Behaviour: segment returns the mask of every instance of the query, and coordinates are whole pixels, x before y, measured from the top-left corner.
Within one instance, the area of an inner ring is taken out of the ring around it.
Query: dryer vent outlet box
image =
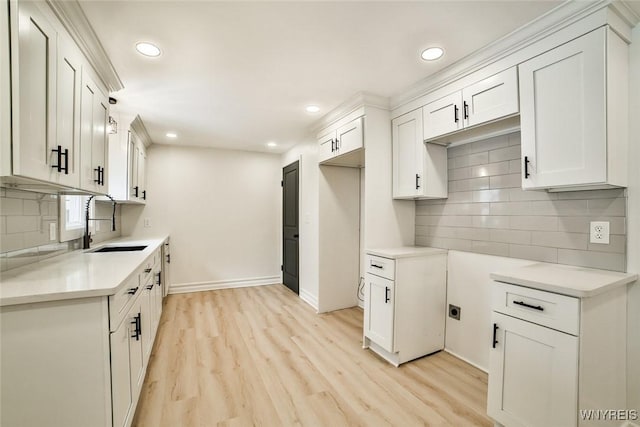
[[[449,303],[449,308],[448,313],[449,311],[449,317],[454,318],[452,319],[460,320],[461,311],[460,307],[450,304]]]

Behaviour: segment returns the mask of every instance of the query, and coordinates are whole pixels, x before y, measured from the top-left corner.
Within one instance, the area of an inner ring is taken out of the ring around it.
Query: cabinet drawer
[[[115,331],[117,328],[122,318],[125,314],[130,302],[134,300],[136,296],[140,291],[140,277],[137,272],[128,279],[126,284],[115,294],[109,296],[110,328],[111,331]]]
[[[395,275],[395,260],[367,254],[365,262],[366,273],[369,273],[377,276],[386,278],[394,281]]]
[[[500,282],[493,282],[492,307],[494,311],[577,336],[579,334],[580,302],[578,298],[538,290]]]

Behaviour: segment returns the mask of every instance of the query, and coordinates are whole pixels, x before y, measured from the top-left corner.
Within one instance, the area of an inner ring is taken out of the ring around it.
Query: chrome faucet
[[[83,249],[89,249],[92,239],[89,230],[89,221],[112,221],[112,231],[116,231],[116,227],[115,214],[117,202],[109,194],[105,194],[112,202],[113,207],[112,218],[90,218],[89,215],[90,201],[96,196],[94,195],[90,196],[86,203],[85,212],[85,233],[83,239]]]

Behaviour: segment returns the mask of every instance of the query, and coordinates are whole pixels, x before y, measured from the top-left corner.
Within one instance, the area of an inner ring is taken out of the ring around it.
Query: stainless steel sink
[[[123,252],[140,251],[144,250],[147,246],[145,245],[143,246],[106,246],[90,251],[91,252],[99,253],[110,252]]]

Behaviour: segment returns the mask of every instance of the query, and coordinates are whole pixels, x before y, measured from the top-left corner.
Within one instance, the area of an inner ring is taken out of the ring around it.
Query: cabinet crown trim
[[[358,93],[329,112],[322,117],[311,126],[310,131],[314,134],[324,131],[336,124],[336,122],[359,108],[366,107],[370,107],[379,108],[385,110],[389,110],[389,98],[384,97],[366,92],[358,92]]]
[[[146,147],[150,146],[153,142],[140,116],[138,114],[132,122],[130,126],[131,128],[142,143]]]
[[[80,5],[77,0],[46,0],[49,5],[70,35],[97,73],[109,92],[114,92],[123,89],[124,85],[94,30]]]
[[[427,77],[412,85],[401,93],[390,98],[391,110],[399,109],[427,94],[442,88],[491,64],[495,63],[532,44],[597,12],[607,8],[627,25],[633,27],[640,21],[640,17],[633,7],[621,0],[600,0],[593,3],[574,1],[565,2],[536,19],[530,22],[462,59]],[[407,111],[403,109],[399,114]]]

